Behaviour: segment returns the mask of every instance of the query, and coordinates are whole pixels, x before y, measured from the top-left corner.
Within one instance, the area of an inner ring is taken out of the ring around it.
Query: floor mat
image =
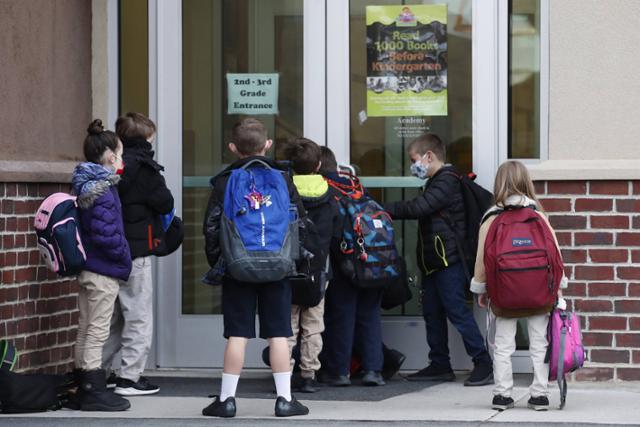
[[[318,392],[312,394],[294,393],[301,400],[357,401],[379,401],[420,390],[439,384],[439,382],[411,382],[397,376],[381,387],[367,387],[360,385],[359,380],[353,380],[353,384],[348,387],[329,387],[321,385]],[[165,377],[155,377],[150,377],[151,382],[161,387],[159,395],[166,396],[195,397],[205,397],[212,394],[218,394],[220,389],[220,379],[201,378]],[[271,374],[266,374],[264,378],[241,378],[238,386],[237,397],[244,398],[254,398],[275,399],[274,383]]]

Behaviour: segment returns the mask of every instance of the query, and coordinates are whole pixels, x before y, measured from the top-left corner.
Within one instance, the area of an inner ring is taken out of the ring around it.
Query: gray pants
[[[121,359],[119,376],[132,381],[137,382],[145,368],[151,346],[153,333],[153,294],[152,263],[151,256],[133,259],[132,272],[127,282],[120,282],[120,287],[111,322],[109,337],[104,346],[102,362],[102,367],[107,371],[113,369],[115,358],[119,351],[121,351]]]

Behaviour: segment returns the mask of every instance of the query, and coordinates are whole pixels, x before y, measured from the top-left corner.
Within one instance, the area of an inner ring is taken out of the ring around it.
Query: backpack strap
[[[249,166],[257,163],[262,165],[268,169],[273,169],[271,165],[268,164],[268,163],[261,159],[253,159],[241,166],[241,169],[247,169]]]
[[[18,354],[13,344],[6,340],[0,340],[0,353],[1,357],[0,362],[0,369],[11,371],[15,365],[17,358]]]
[[[560,392],[560,405],[559,409],[563,409],[565,405],[566,401],[567,389],[567,385],[566,378],[564,372],[564,367],[565,345],[567,333],[567,326],[565,321],[566,315],[561,314],[561,318],[563,322],[562,329],[561,327],[560,345],[558,357],[557,380]]]

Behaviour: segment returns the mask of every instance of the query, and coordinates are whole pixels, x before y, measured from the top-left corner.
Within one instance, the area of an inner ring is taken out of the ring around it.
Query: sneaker
[[[116,387],[118,378],[116,374],[113,372],[111,372],[111,373],[107,379],[106,382],[106,386],[108,389],[112,389]]]
[[[309,409],[298,401],[295,397],[292,396],[291,400],[287,401],[283,396],[278,396],[275,405],[275,417],[285,417],[305,415],[309,414]]]
[[[157,393],[161,390],[159,387],[150,383],[147,378],[141,376],[137,382],[134,382],[128,379],[122,378],[118,378],[116,386],[114,393],[124,396],[134,396],[149,395]]]
[[[379,372],[371,371],[367,371],[362,379],[362,384],[366,386],[383,386],[386,384],[382,376]]]
[[[213,402],[202,410],[202,415],[209,416],[227,418],[235,417],[236,413],[236,402],[234,397],[229,397],[224,401],[220,401],[219,396],[215,395],[209,396],[214,398]]]
[[[511,397],[507,397],[500,395],[495,395],[493,398],[492,405],[492,409],[497,409],[495,410],[503,411],[514,407],[514,401]]]
[[[351,385],[350,379],[345,375],[335,375],[324,372],[318,377],[318,381],[329,386],[339,387],[343,387]]]
[[[547,397],[545,396],[541,396],[535,397],[531,396],[529,400],[528,399],[527,407],[536,411],[544,411],[548,410],[549,406],[549,401]]]
[[[477,363],[471,373],[467,379],[464,383],[465,386],[482,386],[494,383],[493,370],[492,364],[486,363]]]
[[[298,388],[297,388],[300,392],[305,393],[314,393],[318,391],[318,383],[312,378],[302,378]]]
[[[417,372],[406,376],[406,379],[410,381],[434,381],[451,382],[456,380],[455,375],[450,367],[445,368],[439,367],[431,363],[430,365]]]

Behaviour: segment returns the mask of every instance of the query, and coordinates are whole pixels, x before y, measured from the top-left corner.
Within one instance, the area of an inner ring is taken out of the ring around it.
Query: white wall
[[[633,178],[640,163],[640,58],[637,50],[640,45],[640,0],[550,0],[550,79],[549,160],[546,169],[598,170],[598,165],[590,160],[613,159],[600,167],[618,169],[610,178]],[[605,176],[581,178],[607,178]]]

